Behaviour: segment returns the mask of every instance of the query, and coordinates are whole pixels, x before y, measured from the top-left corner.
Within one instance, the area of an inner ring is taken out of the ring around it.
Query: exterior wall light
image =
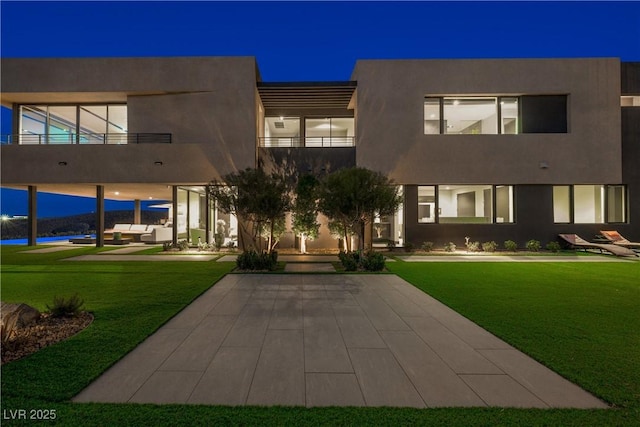
[[[65,161],[59,161],[58,164],[60,166],[67,166],[67,162]]]
[[[540,169],[547,169],[549,168],[549,164],[547,162],[543,161],[544,162],[540,162],[539,165]]]
[[[163,162],[161,161],[155,161],[154,164],[156,166],[162,166],[163,164]]]

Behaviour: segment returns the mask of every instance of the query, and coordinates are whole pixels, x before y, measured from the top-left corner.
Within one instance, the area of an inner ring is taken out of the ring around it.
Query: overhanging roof
[[[279,109],[347,109],[357,85],[356,81],[338,81],[336,82],[259,82],[257,86],[264,108],[268,110]]]

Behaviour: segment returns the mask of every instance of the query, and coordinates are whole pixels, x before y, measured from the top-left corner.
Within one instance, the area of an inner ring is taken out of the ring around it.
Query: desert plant
[[[81,299],[78,294],[75,294],[67,299],[63,297],[56,296],[54,297],[52,306],[46,305],[47,309],[50,313],[52,317],[73,317],[79,314],[84,303],[84,300]]]
[[[455,252],[456,248],[456,246],[453,242],[449,242],[444,245],[444,250],[447,252]]]
[[[561,247],[559,243],[555,241],[550,241],[552,242],[547,243],[546,248],[548,251],[553,252],[555,253],[560,251]]]
[[[220,251],[221,247],[222,248],[224,241],[224,234],[222,233],[215,233],[214,236],[214,244],[216,251]]]
[[[427,252],[431,252],[433,249],[434,243],[430,241],[426,241],[422,243],[421,248],[423,251]]]
[[[532,239],[528,241],[527,241],[525,246],[527,250],[533,252],[537,252],[540,250],[541,246],[540,242],[537,240]]]
[[[510,240],[506,240],[504,243],[504,249],[510,252],[514,252],[517,251],[517,243],[514,241]]]
[[[163,251],[170,251],[173,247],[173,243],[171,242],[163,242]]]
[[[478,252],[480,249],[480,243],[479,241],[475,241],[471,242],[471,241],[466,243],[467,251],[472,252]]]
[[[177,246],[180,251],[185,251],[189,249],[189,244],[187,240],[180,240],[179,242],[178,240]]]
[[[495,252],[497,248],[498,244],[494,241],[489,241],[491,242],[486,242],[482,243],[482,250],[486,252]]]

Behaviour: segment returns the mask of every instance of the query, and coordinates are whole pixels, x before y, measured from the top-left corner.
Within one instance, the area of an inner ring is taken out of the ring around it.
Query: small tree
[[[306,253],[306,239],[311,240],[317,238],[319,231],[319,225],[317,221],[318,209],[317,190],[319,182],[313,175],[307,174],[301,176],[298,180],[296,187],[296,196],[292,206],[292,210],[293,222],[292,220],[293,231],[299,236],[301,244],[301,252]]]
[[[228,214],[233,214],[237,216],[240,228],[239,239],[243,248],[247,248],[244,239],[244,234],[252,237],[254,247],[261,251],[263,250],[262,234],[264,229],[268,230],[268,243],[267,251],[271,252],[274,239],[274,231],[278,220],[289,210],[291,201],[288,180],[283,176],[275,173],[267,174],[262,170],[248,168],[242,171],[225,175],[222,181],[213,180],[208,186],[208,192],[211,197],[216,200],[219,209]]]
[[[349,230],[353,230],[359,238],[359,249],[364,250],[364,237],[366,225],[372,223],[376,213],[382,216],[393,214],[401,202],[401,198],[398,194],[397,189],[392,180],[380,173],[363,168],[356,167],[336,171],[326,177],[319,188],[319,210],[332,220],[339,223],[344,231],[345,240],[347,244],[347,250],[351,250],[348,236]]]

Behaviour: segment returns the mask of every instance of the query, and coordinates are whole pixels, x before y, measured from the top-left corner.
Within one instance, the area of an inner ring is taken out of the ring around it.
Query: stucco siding
[[[357,80],[357,165],[387,173],[399,183],[498,183],[518,184],[619,182],[621,178],[620,106],[620,67],[617,59],[552,59],[550,60],[374,60],[358,61],[351,79]],[[479,135],[424,135],[423,98],[428,95],[490,95],[568,94],[568,134]],[[541,161],[550,165],[547,169],[540,168]]]

